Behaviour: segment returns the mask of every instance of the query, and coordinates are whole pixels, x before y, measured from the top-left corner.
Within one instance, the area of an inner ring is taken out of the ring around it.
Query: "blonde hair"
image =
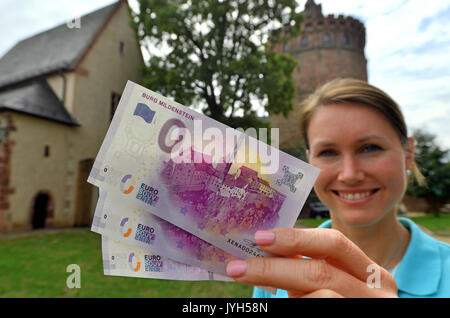
[[[382,113],[392,126],[400,139],[401,144],[405,147],[409,145],[408,138],[407,127],[402,113],[399,106],[391,97],[381,90],[371,85],[364,81],[350,78],[338,78],[323,85],[303,101],[302,105],[301,128],[302,135],[306,148],[309,149],[309,145],[307,131],[312,115],[321,107],[332,104],[351,103],[364,104]],[[412,174],[420,185],[425,185],[425,179],[414,161],[411,168]],[[408,182],[412,180],[408,176]]]

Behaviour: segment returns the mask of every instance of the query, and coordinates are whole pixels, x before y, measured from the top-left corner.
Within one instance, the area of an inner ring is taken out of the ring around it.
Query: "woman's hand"
[[[397,286],[395,281],[388,271],[373,262],[363,251],[340,232],[332,229],[301,229],[283,228],[270,231],[258,231],[255,235],[256,242],[262,250],[275,256],[274,257],[250,258],[245,261],[231,261],[227,267],[227,273],[237,281],[243,283],[258,286],[270,286],[287,290],[289,297],[397,297]],[[368,278],[377,277],[377,273],[379,278],[378,285]],[[298,258],[299,254],[311,259]]]

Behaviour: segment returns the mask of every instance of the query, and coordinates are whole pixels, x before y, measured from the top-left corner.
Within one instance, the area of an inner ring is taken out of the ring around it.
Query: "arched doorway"
[[[49,224],[49,220],[53,220],[53,206],[51,197],[48,193],[44,192],[39,192],[35,197],[32,205],[31,218],[31,225],[33,229],[37,229],[44,228]]]

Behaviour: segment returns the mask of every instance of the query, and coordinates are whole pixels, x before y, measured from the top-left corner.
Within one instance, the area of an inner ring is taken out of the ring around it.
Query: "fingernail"
[[[233,260],[228,263],[226,270],[227,274],[232,277],[237,277],[241,276],[246,272],[247,268],[247,263],[246,261],[238,260]]]
[[[275,233],[271,231],[257,231],[254,236],[255,240],[255,242],[259,245],[268,245],[272,244],[275,240]]]

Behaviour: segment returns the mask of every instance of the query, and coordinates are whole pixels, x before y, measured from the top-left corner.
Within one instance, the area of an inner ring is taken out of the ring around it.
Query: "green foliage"
[[[427,186],[419,186],[415,181],[408,186],[407,194],[412,196],[428,198],[432,200],[438,199],[443,200],[450,200],[450,170],[449,149],[443,149],[435,142],[436,136],[420,129],[413,132],[416,141],[415,156],[415,160],[420,170],[426,179]]]
[[[297,145],[288,147],[285,147],[279,150],[281,150],[289,154],[294,157],[304,161],[307,162],[308,162],[307,156],[306,153],[306,146],[302,143],[299,142]]]
[[[295,87],[292,74],[297,62],[288,55],[275,53],[269,50],[269,37],[271,45],[285,42],[291,37],[299,34],[300,30],[301,15],[295,12],[296,6],[295,0],[232,0],[228,1],[214,0],[196,1],[174,0],[138,0],[140,13],[134,14],[133,24],[141,44],[146,47],[150,55],[149,65],[145,67],[143,85],[164,95],[169,96],[186,105],[196,105],[202,107],[205,114],[235,128],[266,127],[267,123],[259,119],[252,105],[256,100],[270,114],[287,114],[292,108],[292,103],[295,96]],[[163,47],[167,48],[166,52],[157,54]]]

